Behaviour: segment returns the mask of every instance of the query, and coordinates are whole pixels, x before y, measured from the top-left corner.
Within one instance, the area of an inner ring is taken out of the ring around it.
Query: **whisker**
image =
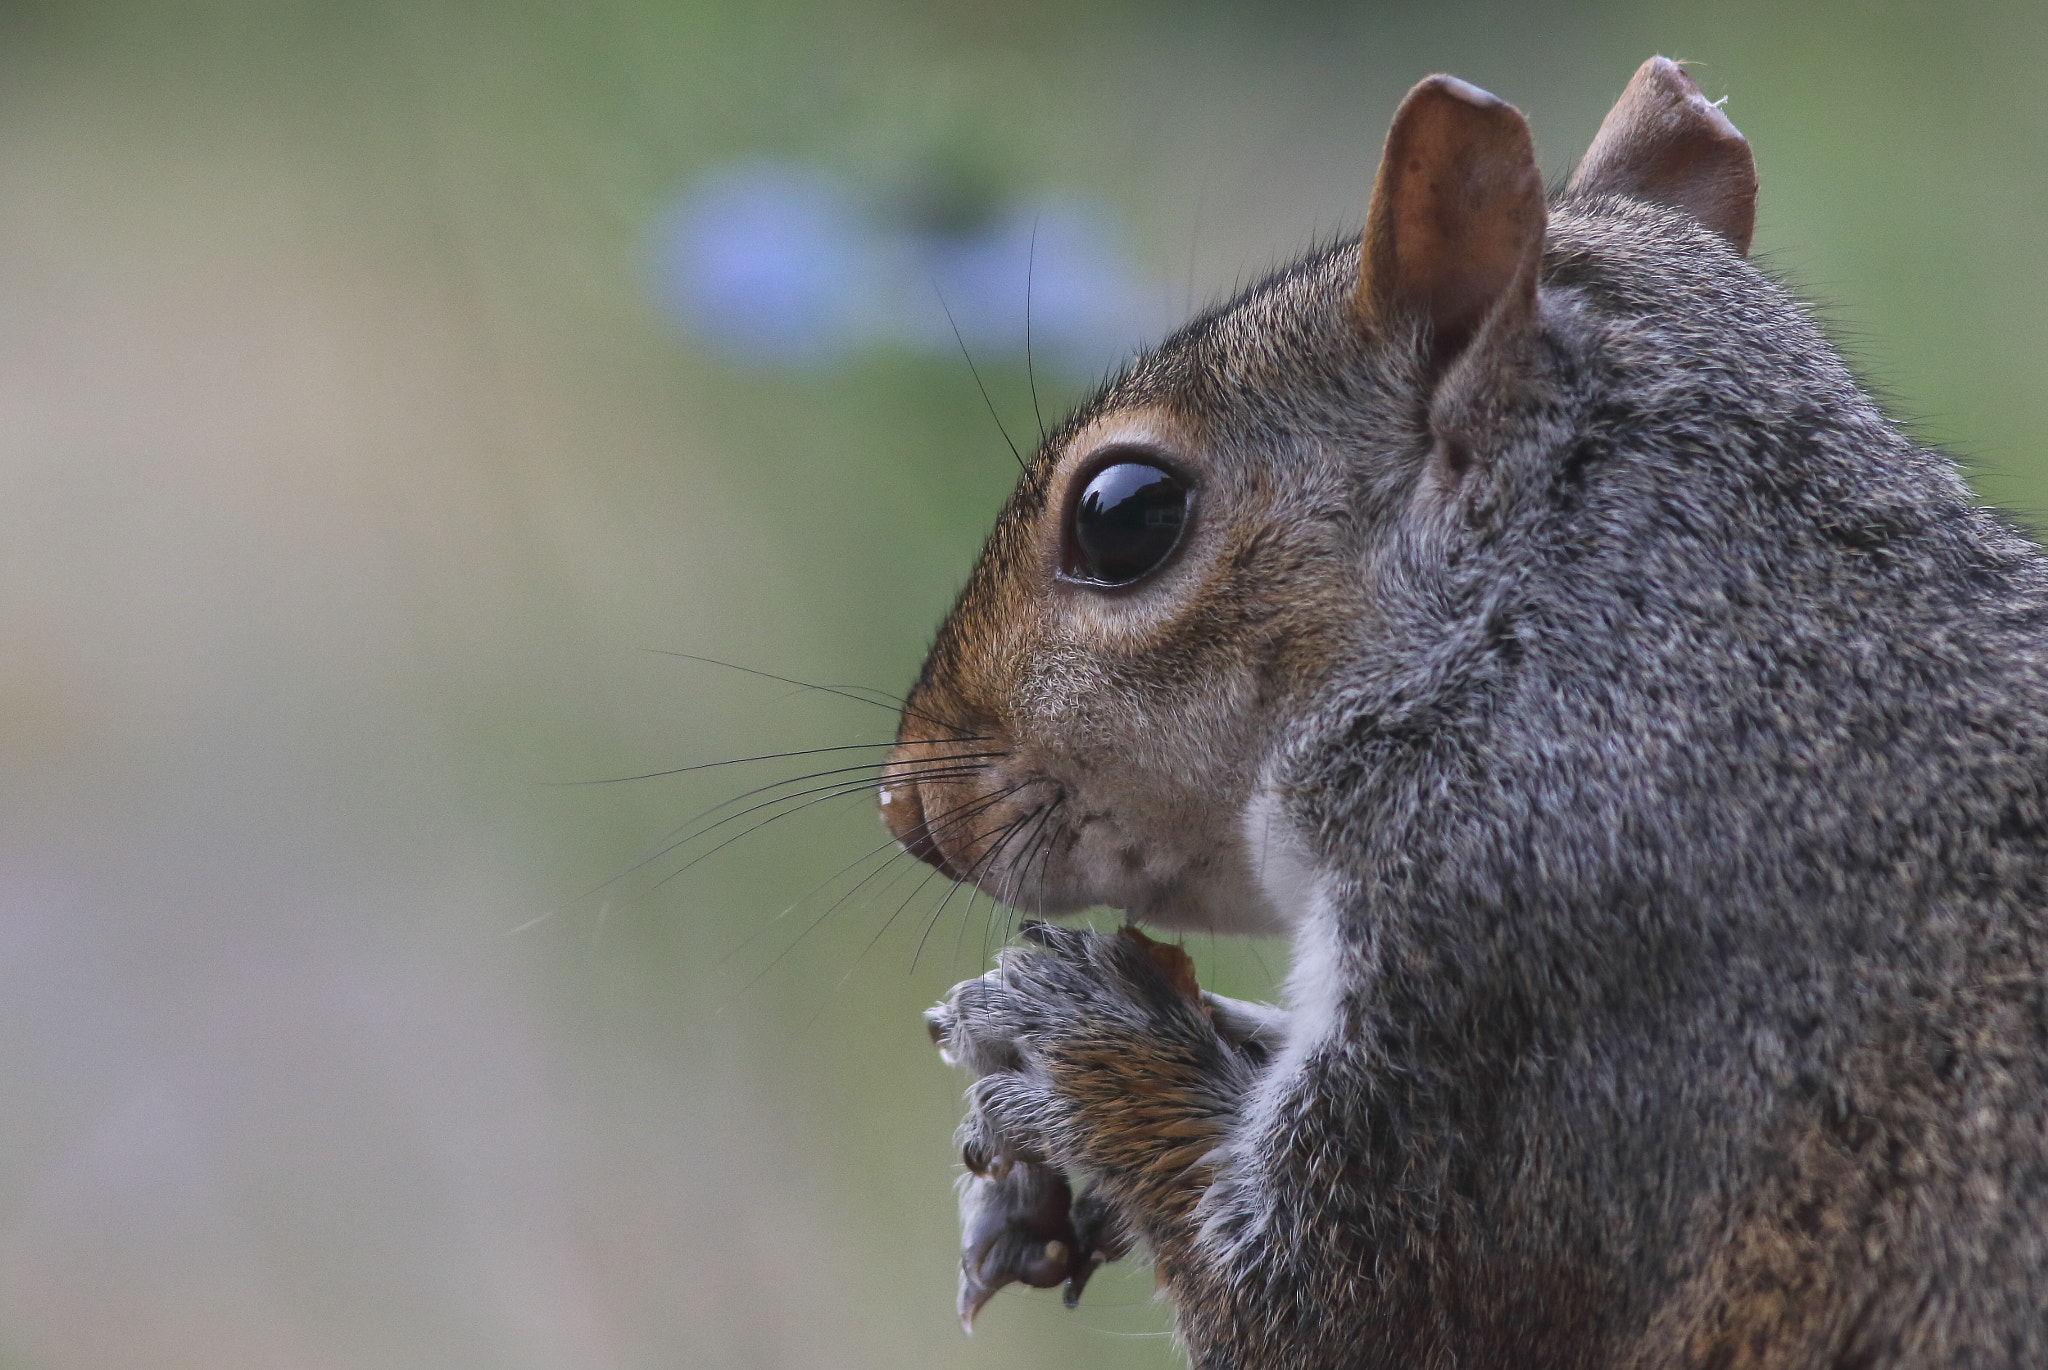
[[[968,869],[959,883],[943,897],[924,927],[910,961],[910,970],[914,972],[930,934],[939,921],[953,893],[963,885],[969,890],[967,905],[962,915],[962,926],[971,919],[974,900],[981,891],[978,882],[979,873],[993,868],[1005,848],[1037,814],[1038,810],[1032,810],[1013,820],[1003,828],[991,831],[1000,835]]]
[[[738,991],[743,994],[755,986],[841,906],[854,891],[850,891],[831,905]],[[926,832],[936,832],[966,820],[1021,789],[1026,782],[1019,783],[961,806],[949,814],[938,829],[927,820]],[[935,866],[911,895],[913,899],[928,881],[940,872]]]
[[[1261,974],[1269,983],[1276,979],[1270,966],[1260,950],[1258,939],[1247,939],[1246,944],[1247,953],[1258,967]]]
[[[725,965],[797,908],[841,878],[876,856],[895,849],[895,855],[905,855],[896,839],[892,837],[845,864],[811,887],[772,917],[762,922],[738,944],[720,958],[720,966]],[[869,880],[888,868],[889,860],[851,887],[848,894],[858,890]]]
[[[1045,865],[1049,860],[1054,840],[1051,831],[1051,818],[1067,803],[1067,797],[1063,792],[1046,808],[1046,820],[1032,839],[1037,845],[1036,858],[1039,862],[1038,889],[1034,911],[1037,916],[1043,917],[1043,878]],[[1007,941],[1011,933],[1006,918],[998,939],[998,919],[1002,911],[993,907],[983,929],[982,962],[986,963],[992,955],[991,941]]]
[[[806,1032],[824,1012],[830,999],[839,992],[908,905],[907,901],[890,914],[876,930],[804,1025]],[[1004,834],[996,845],[988,850],[969,867],[967,874],[968,882],[993,857],[994,853],[1031,815],[1026,814],[981,834],[976,834],[974,840],[982,840],[999,833]],[[947,897],[961,886],[959,881],[947,892]],[[914,972],[917,958],[913,955],[911,968]],[[945,900],[941,900],[940,909],[944,907]]]
[[[1006,430],[983,382],[942,292],[938,292],[935,284],[935,292],[976,385],[992,418],[1021,471],[1028,470],[1027,464]]]
[[[626,867],[578,898],[586,898],[633,873],[691,838],[678,836],[708,816],[752,797],[809,780],[841,775],[870,772],[877,763],[830,769],[788,778],[742,792],[704,808],[673,826],[652,844],[645,854],[632,860]],[[1007,753],[982,753],[942,758],[931,758],[908,764],[897,772],[900,777],[937,779],[952,778],[954,763],[1001,756]],[[871,775],[864,774],[859,782],[847,782],[857,788],[876,783]],[[960,767],[960,774],[971,774],[985,767]],[[797,797],[795,793],[779,797],[785,799]],[[764,804],[745,811],[758,811]]]
[[[936,868],[932,873],[927,875],[898,906],[891,916],[891,921],[902,913],[938,872]],[[957,892],[965,880],[956,880],[943,895],[932,917],[933,923],[940,916],[953,894]],[[967,879],[971,879],[989,853],[985,852],[983,858],[977,858],[976,862],[972,863],[965,875]],[[931,924],[928,921],[925,935],[928,935]],[[991,829],[991,833],[1002,831],[1001,828]],[[1012,792],[1023,787],[1021,782]],[[914,970],[916,958],[914,954],[912,965]],[[919,944],[921,949],[923,939],[922,935]]]
[[[811,806],[836,797],[848,797],[866,792],[872,783],[864,779],[856,782],[844,782],[776,797],[717,820],[671,845],[667,850],[672,851],[718,828],[766,808],[810,795],[820,796],[769,817],[730,836],[692,858],[653,884],[649,892],[662,887],[726,847],[773,823]],[[982,772],[986,767],[977,766],[956,771],[935,773],[926,778],[958,778]]]
[[[813,805],[841,797],[851,797],[864,793],[868,787],[866,780],[837,782],[774,797],[725,816],[665,843],[659,850],[637,862],[620,876],[629,875],[661,858],[672,854],[721,827],[783,804],[792,805],[730,836],[662,877],[647,892],[658,889],[731,841],[749,835],[777,819],[793,815]]]
[[[834,695],[874,707],[898,710],[906,716],[920,719],[957,735],[965,734],[966,730],[955,724],[911,709],[903,699],[878,690],[873,691],[894,703],[885,703],[845,689],[811,683],[707,656],[665,649],[645,648],[646,653],[712,665],[776,682]]]
[[[904,909],[899,908],[879,926],[837,984],[835,990],[845,982],[887,931],[893,926]],[[982,840],[999,833],[1003,834],[1003,842],[1025,821],[1026,815],[1000,825],[986,833],[976,834],[974,840]],[[996,846],[989,849],[971,865],[967,873],[967,879],[971,882],[976,871],[983,868],[1000,846],[1000,840]],[[916,958],[914,954],[910,969],[915,970]]]
[[[999,838],[984,849],[982,853],[943,894],[926,922],[913,951],[909,968],[914,973],[927,939],[955,895],[963,888],[969,891],[967,908],[970,914],[974,900],[980,892],[978,882],[981,872],[992,867],[1001,849],[1030,815],[1026,814],[982,836],[988,837],[1000,834]]]
[[[616,784],[655,779],[744,764],[856,750],[886,749],[899,745],[933,745],[964,744],[992,740],[989,736],[940,739],[905,739],[900,742],[879,742],[839,745],[749,756],[689,765],[627,776],[580,780],[541,782],[553,786],[584,786]],[[878,766],[886,763],[878,761],[869,764]],[[1003,753],[985,753],[992,756]]]
[[[927,831],[935,834],[949,829],[991,806],[995,802],[1016,792],[1023,787],[1023,781],[985,798],[986,802],[970,799],[948,812],[935,828],[928,819],[926,825]],[[901,880],[905,872],[901,871],[876,894],[885,894]],[[919,889],[940,871],[934,866],[925,874],[925,880],[920,882]],[[857,885],[841,898],[841,904],[858,890]],[[864,879],[871,879],[882,872],[877,870]],[[905,871],[915,871],[918,865],[912,864]]]
[[[614,886],[668,854],[723,825],[780,803],[837,789],[851,795],[872,787],[874,780],[865,774],[858,780],[784,794],[729,815],[692,832],[684,831],[722,809],[752,796],[806,780],[869,770],[867,765],[828,770],[759,787],[710,806],[671,828],[643,855],[630,861],[623,869],[513,931],[524,930]],[[917,779],[961,778],[987,769],[984,765],[954,766],[955,758],[932,758],[928,769],[920,762],[903,772]],[[680,869],[656,883],[655,889],[680,873]],[[752,833],[762,824],[745,830]],[[809,805],[798,805],[791,813]]]
[[[903,868],[883,886],[875,892],[875,897],[878,898],[886,897],[889,892],[893,890],[906,874],[916,872],[921,863],[914,863]],[[925,872],[924,877],[906,898],[903,904],[899,906],[895,914],[891,914],[891,920],[902,912],[915,898],[930,881],[930,880],[940,873],[935,867]],[[840,904],[844,902],[858,891],[859,885],[849,889],[845,895],[841,896]],[[867,881],[872,879],[881,874],[881,868],[871,874],[863,879],[860,884],[864,885]],[[1003,792],[1005,794],[1012,794],[1022,787],[1021,783]],[[933,831],[938,831],[953,824],[950,817],[946,822],[942,823],[940,829],[933,829]],[[960,809],[955,809],[953,813],[961,813]],[[956,880],[955,885],[959,884]],[[999,831],[999,829],[991,831]]]
[[[1046,809],[1044,818],[1032,837],[1031,844],[1033,849],[1019,865],[1020,877],[1028,873],[1034,860],[1038,863],[1035,877],[1034,914],[1043,918],[1044,875],[1054,843],[1051,825],[1053,817],[1066,804],[1066,797],[1062,792]],[[1021,914],[1020,901],[1006,901],[1009,908]],[[990,931],[994,931],[997,913],[991,910]],[[1002,930],[1006,941],[1009,934],[1007,926]]]
[[[1041,446],[1045,443],[1047,434],[1035,382],[1032,341],[1032,304],[1035,267],[1035,245],[1041,216],[1034,216],[1028,253],[1025,310],[1025,356],[1028,385]]]
[[[808,899],[862,863],[891,848],[898,848],[897,855],[908,855],[892,837],[827,877],[760,926],[722,959],[721,964],[728,962],[737,954]],[[888,869],[887,861],[856,883],[838,897],[820,918],[820,922],[842,906],[865,885]],[[933,828],[927,821],[927,829],[934,832],[944,830],[950,820],[943,816],[939,828]],[[893,888],[896,882],[902,878],[903,872],[899,873],[881,892]],[[963,801],[962,809],[975,801]],[[914,864],[905,869],[913,871],[918,867]],[[957,808],[949,813],[959,813],[961,809]]]
[[[957,925],[954,941],[950,953],[951,963],[958,966],[960,958],[960,953],[965,930],[972,920],[972,899]],[[1057,807],[1058,800],[1053,805],[1041,807],[1026,817],[1037,819],[1038,824],[1026,841],[1024,850],[1029,851],[1031,846],[1037,839],[1038,831],[1042,829],[1053,808]],[[992,899],[989,920],[992,924],[1002,900]],[[983,942],[986,951],[986,933],[984,933]],[[1006,876],[1005,894],[1008,889]],[[928,924],[927,934],[931,931]],[[987,959],[985,954],[983,960]]]
[[[903,764],[895,773],[894,778],[907,778],[912,780],[952,778],[955,773],[970,774],[987,768],[983,766],[961,764],[1004,757],[1008,752],[988,752],[929,758]],[[722,809],[757,795],[790,785],[832,776],[871,772],[879,763],[865,763],[858,765],[831,769],[788,778],[734,795],[699,812],[672,829],[670,835]],[[859,784],[872,785],[878,784],[878,777],[865,774]]]

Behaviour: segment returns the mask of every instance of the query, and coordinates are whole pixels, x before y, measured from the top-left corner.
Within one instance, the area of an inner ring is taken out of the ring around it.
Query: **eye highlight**
[[[1188,482],[1141,451],[1132,451],[1100,467],[1081,484],[1078,496],[1071,501],[1063,542],[1062,571],[1070,579],[1101,586],[1124,586],[1138,581],[1164,563],[1178,543],[1187,520],[1190,491]]]

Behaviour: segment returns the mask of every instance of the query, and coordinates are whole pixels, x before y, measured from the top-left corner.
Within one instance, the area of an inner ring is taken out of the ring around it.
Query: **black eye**
[[[1138,580],[1161,565],[1176,546],[1186,520],[1189,488],[1179,476],[1149,461],[1129,460],[1105,466],[1088,479],[1074,504],[1065,541],[1064,572],[1073,578],[1102,585],[1125,585]]]

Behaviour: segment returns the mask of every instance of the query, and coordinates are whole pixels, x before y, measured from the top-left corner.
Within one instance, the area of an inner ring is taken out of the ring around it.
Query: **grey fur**
[[[1106,413],[1163,404],[1202,431],[1224,481],[1258,482],[1278,517],[1217,574],[1239,597],[1203,592],[1159,654],[1091,658],[1094,688],[1152,699],[1167,718],[1227,669],[1256,682],[1257,716],[1224,774],[1267,797],[1319,881],[1331,1016],[1272,1065],[1151,984],[1093,933],[1054,936],[948,1000],[955,1053],[983,1062],[969,1132],[1098,1178],[1154,1252],[1191,1360],[1204,1367],[2048,1365],[2048,566],[2036,546],[1975,502],[1951,465],[1889,424],[1789,293],[1684,214],[1619,197],[1553,201],[1535,344],[1513,361],[1515,385],[1435,383],[1413,338],[1362,335],[1350,311],[1357,245],[1316,254],[1190,325],[1110,386],[1049,443],[938,644],[913,702],[1030,741],[1021,717],[950,681],[968,673],[1064,442]],[[1160,1061],[1213,1118],[1215,1138],[1167,1167],[1198,1191],[1192,1206],[1161,1201],[1162,1161],[1087,1098],[1082,1064],[1107,1052]],[[1429,489],[1449,433],[1472,468],[1439,499]],[[1047,784],[1084,785],[1046,761]]]

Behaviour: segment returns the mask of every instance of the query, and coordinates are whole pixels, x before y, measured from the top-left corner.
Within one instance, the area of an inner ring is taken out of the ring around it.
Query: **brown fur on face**
[[[904,730],[882,779],[884,817],[900,840],[945,870],[1028,912],[1062,913],[1104,902],[1165,925],[1257,931],[1280,921],[1255,884],[1239,818],[1291,698],[1306,688],[1365,615],[1365,548],[1345,513],[1348,491],[1331,453],[1218,419],[1197,353],[1223,344],[1242,322],[1220,319],[1208,332],[1169,346],[1109,391],[1046,444],[1018,490],[939,637],[906,707]],[[1062,578],[1058,553],[1073,480],[1095,454],[1116,446],[1143,447],[1173,462],[1194,481],[1190,522],[1168,564],[1134,586],[1108,590]],[[970,771],[948,757],[994,752]],[[1289,588],[1281,604],[1269,592],[1276,582]]]

